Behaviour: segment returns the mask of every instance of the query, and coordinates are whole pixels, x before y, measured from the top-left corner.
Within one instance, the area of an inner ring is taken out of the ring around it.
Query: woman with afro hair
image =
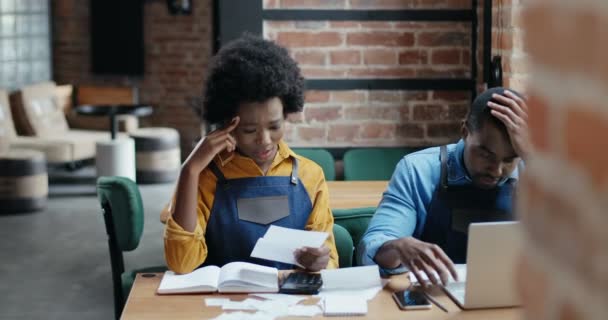
[[[302,111],[304,100],[304,80],[298,66],[285,49],[270,41],[248,35],[227,44],[213,59],[209,72],[204,95],[203,116],[208,123],[220,126],[199,142],[182,166],[173,200],[164,211],[168,215],[164,237],[165,256],[168,267],[178,273],[188,273],[203,265],[222,265],[234,261],[246,261],[286,269],[294,269],[293,265],[252,258],[250,254],[257,240],[273,225],[297,229],[328,232],[329,237],[321,248],[302,247],[294,253],[295,260],[308,271],[338,267],[338,257],[333,235],[333,219],[328,202],[328,190],[322,170],[317,164],[294,153],[283,140],[285,118],[291,113]]]

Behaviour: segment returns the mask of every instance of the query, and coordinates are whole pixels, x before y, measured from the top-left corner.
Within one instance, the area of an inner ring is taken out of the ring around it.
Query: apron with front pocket
[[[491,189],[482,189],[472,185],[457,186],[448,184],[447,177],[450,173],[449,159],[446,146],[442,146],[440,150],[441,168],[440,183],[433,196],[422,233],[421,240],[439,245],[454,263],[466,263],[466,255],[468,239],[468,230],[469,224],[478,222],[509,221],[514,219],[512,212],[513,196],[516,179],[510,178],[501,185]]]
[[[292,156],[292,171],[290,176],[266,176],[230,179],[226,179],[214,162],[210,163],[210,168],[217,178],[216,190],[214,200],[206,230],[205,239],[208,251],[208,255],[203,265],[213,265],[222,266],[230,262],[239,261],[249,262],[281,269],[295,269],[293,265],[250,257],[253,248],[259,238],[263,237],[270,225],[304,230],[312,209],[312,204],[309,196],[303,184],[298,177],[298,160]]]

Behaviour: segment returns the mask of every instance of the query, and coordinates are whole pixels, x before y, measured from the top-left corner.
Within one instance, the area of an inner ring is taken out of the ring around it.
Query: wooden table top
[[[174,295],[156,295],[156,291],[160,282],[162,274],[156,274],[152,277],[144,277],[138,273],[121,318],[125,320],[134,319],[208,319],[216,317],[222,313],[221,307],[207,307],[204,301],[205,297],[228,297],[232,300],[243,300],[247,298],[247,294],[196,294]],[[389,284],[368,303],[368,312],[366,316],[357,317],[357,319],[401,319],[440,320],[447,319],[470,320],[483,320],[487,319],[500,320],[511,320],[522,319],[523,315],[520,308],[505,308],[472,310],[463,311],[455,304],[438,288],[432,290],[432,294],[441,304],[447,308],[448,314],[434,305],[430,310],[403,311],[399,309],[391,296],[391,290],[399,290],[407,287],[409,283],[405,275],[391,277]],[[317,298],[311,297],[303,303],[312,304],[317,303]],[[324,319],[321,314],[311,319]],[[329,317],[333,319],[340,319],[340,317]],[[291,319],[284,317],[280,319]],[[302,319],[301,317],[293,318]]]
[[[389,181],[328,181],[329,197],[330,208],[334,209],[338,209],[362,207],[376,207],[382,198],[382,194],[386,189]]]

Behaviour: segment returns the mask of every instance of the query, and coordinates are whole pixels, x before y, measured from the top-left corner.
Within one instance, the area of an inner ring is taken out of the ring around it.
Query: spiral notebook
[[[353,297],[345,296],[329,296],[324,298],[324,303],[323,301],[324,309],[323,316],[359,316],[366,315],[368,310],[367,304],[367,300],[363,299],[353,299]]]

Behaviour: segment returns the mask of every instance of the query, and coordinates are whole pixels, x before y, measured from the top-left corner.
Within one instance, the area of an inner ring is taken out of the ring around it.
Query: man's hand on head
[[[518,96],[509,90],[505,90],[503,94],[493,94],[492,98],[500,103],[490,101],[487,106],[491,108],[491,114],[501,121],[507,129],[513,147],[518,156],[526,160],[531,152],[532,146],[529,138],[528,123],[528,107],[524,99]]]

